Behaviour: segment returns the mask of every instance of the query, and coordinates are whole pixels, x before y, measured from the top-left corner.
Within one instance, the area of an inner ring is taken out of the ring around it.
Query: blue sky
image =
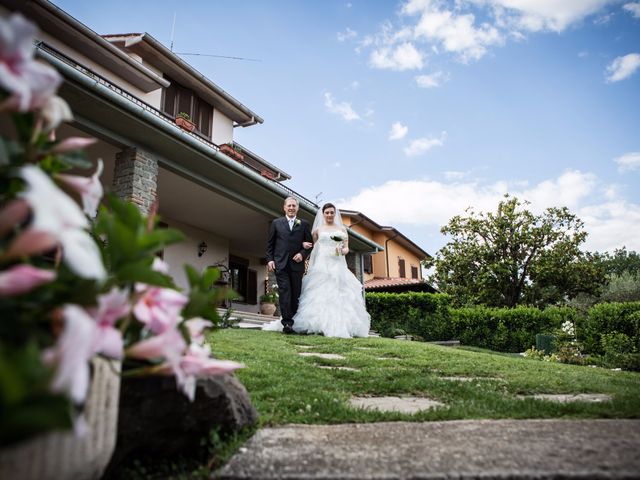
[[[54,0],[55,4],[100,34],[146,31],[169,47],[175,13],[174,51],[243,57],[260,61],[242,61],[200,56],[183,56],[185,60],[266,120],[262,125],[236,130],[236,140],[293,176],[288,185],[308,198],[335,201],[342,207],[359,210],[381,224],[395,226],[432,255],[447,242],[438,229],[469,206],[478,211],[494,210],[506,191],[530,202],[534,212],[552,206],[567,206],[584,221],[589,235],[585,249],[607,251],[623,246],[640,252],[640,0],[426,0],[395,2],[378,0],[269,1],[257,0],[174,1],[156,0],[89,2],[74,0]]]

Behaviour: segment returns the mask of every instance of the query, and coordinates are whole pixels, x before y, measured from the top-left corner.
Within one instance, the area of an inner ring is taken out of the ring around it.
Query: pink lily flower
[[[33,213],[33,219],[31,227],[34,231],[45,232],[54,236],[63,248],[63,259],[70,269],[82,277],[102,280],[107,276],[98,247],[93,239],[86,230],[89,225],[88,220],[73,200],[59,189],[41,169],[32,165],[27,165],[21,169],[21,175],[27,183],[28,187],[21,195],[30,205]]]
[[[188,398],[193,401],[198,378],[203,378],[231,373],[240,368],[244,368],[244,365],[233,361],[218,360],[211,357],[209,347],[195,344],[191,344],[185,354],[180,358],[178,366],[181,372],[181,375],[176,374],[176,380],[179,386]],[[167,374],[176,373],[175,369],[172,369],[170,365],[164,365],[160,372]]]
[[[205,329],[209,328],[213,326],[212,322],[199,317],[195,317],[184,322],[185,327],[186,326],[190,336],[191,340],[196,343],[202,345],[205,339],[204,334]]]
[[[55,374],[51,386],[52,392],[68,393],[73,401],[77,403],[82,403],[86,396],[89,385],[90,377],[89,361],[95,352],[93,346],[97,328],[96,324],[84,309],[76,305],[65,305],[62,311],[65,327],[55,346],[43,353],[45,363],[55,365]]]
[[[98,329],[94,346],[96,353],[101,353],[112,358],[119,359],[123,358],[123,352],[124,344],[121,332],[115,327],[116,321],[128,315],[131,309],[128,293],[124,290],[113,287],[109,293],[98,296],[98,307],[88,310],[91,315],[97,323]]]
[[[33,44],[37,30],[34,24],[25,19],[22,15],[13,13],[8,19],[0,19],[0,87],[9,92],[11,96],[3,102],[2,107],[20,111],[32,111],[43,107],[54,94],[61,82],[61,76],[49,65],[36,61],[33,57]]]
[[[51,149],[51,153],[59,154],[79,150],[84,148],[97,142],[97,139],[93,138],[79,137],[71,137],[62,141]],[[63,176],[75,177],[71,175],[65,175]],[[99,167],[101,171],[103,167]],[[86,178],[85,176],[80,178]]]
[[[158,334],[174,328],[181,321],[180,312],[189,299],[186,296],[175,290],[166,288],[144,286],[138,284],[137,289],[146,288],[142,296],[134,306],[133,311],[137,319],[148,327],[153,332]]]
[[[103,170],[103,164],[102,160],[98,160],[98,165],[94,174],[90,177],[66,174],[57,174],[56,178],[80,193],[82,200],[84,213],[93,218],[97,213],[97,209],[104,192],[99,178]],[[72,138],[64,141],[57,147],[59,147],[69,141],[89,140],[89,144],[95,142],[95,139],[88,139]]]
[[[52,95],[47,101],[41,110],[40,115],[45,132],[50,132],[50,136],[55,140],[55,129],[60,123],[73,120],[73,115],[69,106],[66,101],[57,95]],[[64,151],[58,151],[54,153],[64,153]]]
[[[20,264],[0,273],[0,295],[5,297],[19,295],[28,292],[42,284],[47,283],[55,279],[56,275],[54,271],[37,268],[26,264]]]
[[[19,225],[26,220],[29,214],[29,208],[27,203],[22,199],[17,199],[9,202],[0,212],[0,236],[3,236],[9,232],[18,225]]]

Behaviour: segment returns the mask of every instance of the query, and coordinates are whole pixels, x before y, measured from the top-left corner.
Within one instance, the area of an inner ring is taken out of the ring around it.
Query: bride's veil
[[[334,206],[335,212],[334,222],[334,226],[338,228],[346,233],[347,229],[343,223],[340,211],[333,202],[325,202],[318,208],[311,231],[314,232],[325,225],[323,210],[324,206],[330,203]],[[318,249],[314,248],[311,253],[309,259],[309,267],[314,263],[316,255]]]

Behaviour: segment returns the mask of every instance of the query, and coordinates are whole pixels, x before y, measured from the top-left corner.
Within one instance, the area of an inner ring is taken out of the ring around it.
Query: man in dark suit
[[[275,219],[271,224],[267,245],[266,255],[268,270],[275,271],[278,287],[280,311],[282,316],[283,333],[293,333],[293,317],[297,311],[305,265],[304,260],[308,257],[310,250],[304,248],[303,243],[312,241],[311,228],[307,220],[296,218],[299,207],[298,201],[293,197],[287,197],[284,203],[285,216]]]

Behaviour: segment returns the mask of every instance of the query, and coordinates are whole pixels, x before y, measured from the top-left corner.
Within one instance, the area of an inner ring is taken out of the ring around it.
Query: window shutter
[[[246,297],[246,301],[248,304],[255,305],[257,304],[257,271],[250,269],[248,271],[247,293]]]
[[[411,266],[411,278],[413,279],[417,279],[419,278],[418,273],[418,268],[415,266]]]
[[[405,260],[403,259],[399,259],[398,263],[399,265],[399,274],[400,278],[406,278],[405,267]]]
[[[176,103],[177,89],[175,83],[170,79],[168,78],[166,79],[172,83],[163,91],[163,103],[162,110],[169,115],[173,117],[177,116],[176,107]]]

